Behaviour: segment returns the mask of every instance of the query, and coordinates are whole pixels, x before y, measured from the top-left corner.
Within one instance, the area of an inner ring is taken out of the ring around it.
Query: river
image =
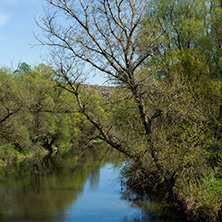
[[[60,153],[50,156],[40,157],[22,161],[1,169],[0,172],[0,222],[99,222],[143,222],[147,221],[158,222],[162,221],[166,222],[175,221],[172,219],[162,219],[159,215],[161,204],[155,201],[145,200],[140,200],[137,198],[133,201],[125,197],[121,188],[118,178],[120,171],[121,157],[115,153],[91,150],[80,154],[72,151],[65,153]]]

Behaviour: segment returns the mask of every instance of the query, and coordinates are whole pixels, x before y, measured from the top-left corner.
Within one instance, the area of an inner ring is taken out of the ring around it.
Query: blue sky
[[[41,53],[44,57],[44,50],[40,46],[32,48],[32,44],[33,45],[38,43],[33,34],[33,32],[37,33],[41,32],[35,23],[35,16],[42,13],[42,7],[44,0],[0,0],[1,4],[0,5],[0,66],[6,66],[11,67],[11,64],[15,68],[19,62],[25,62],[31,65],[37,64],[43,61],[41,58]]]
[[[46,57],[47,49],[40,46],[32,47],[39,42],[35,38],[33,33],[37,34],[41,32],[40,27],[39,29],[35,22],[35,17],[39,15],[43,14],[43,5],[45,2],[45,0],[0,0],[0,67],[6,66],[10,68],[16,69],[19,63],[25,62],[33,66],[38,64],[42,62],[45,63],[44,57]],[[87,82],[91,84],[102,84],[105,80],[101,77],[97,76],[95,77],[91,77]]]

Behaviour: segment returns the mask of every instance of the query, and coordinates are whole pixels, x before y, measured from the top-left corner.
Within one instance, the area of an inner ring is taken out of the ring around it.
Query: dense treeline
[[[48,2],[49,6],[45,16],[37,22],[45,34],[38,37],[41,43],[51,47],[55,68],[43,65],[32,68],[23,63],[12,75],[9,70],[1,69],[1,113],[0,120],[1,152],[6,152],[6,146],[19,150],[36,145],[51,150],[53,145],[57,146],[83,139],[89,140],[99,138],[132,160],[124,172],[128,186],[158,193],[164,200],[173,201],[184,211],[188,220],[219,221],[222,208],[222,174],[222,79],[222,3],[218,0],[213,1],[203,0],[174,1],[170,0],[140,1],[129,0],[117,1],[88,1],[90,2],[58,0]],[[92,88],[83,87],[81,83],[85,78],[84,74],[89,71],[89,65],[84,69],[83,63],[87,63],[94,68],[103,72],[111,83],[116,84],[111,96],[103,98]],[[64,16],[66,23],[62,20],[56,20]],[[63,22],[60,27],[59,22]]]
[[[0,153],[2,164],[7,163],[24,155],[39,152],[47,151],[52,152],[53,148],[58,148],[63,147],[80,142],[84,144],[87,143],[89,137],[94,130],[89,124],[85,123],[85,119],[80,115],[76,109],[76,105],[68,93],[58,88],[54,76],[56,72],[49,66],[42,64],[33,68],[26,63],[22,63],[17,70],[13,71],[9,69],[3,68],[0,71],[0,145]]]

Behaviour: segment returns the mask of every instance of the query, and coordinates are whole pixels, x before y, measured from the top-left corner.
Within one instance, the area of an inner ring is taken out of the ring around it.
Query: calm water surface
[[[117,166],[118,158],[113,154],[109,157],[104,157],[104,152],[95,152],[79,155],[71,153],[66,154],[62,156],[58,155],[30,160],[26,160],[13,166],[8,167],[0,171],[0,222],[41,222],[112,222],[167,221],[174,221],[172,220],[165,220],[158,218],[158,212],[159,204],[154,202],[146,201],[130,201],[123,197],[119,183],[117,181],[119,170]]]

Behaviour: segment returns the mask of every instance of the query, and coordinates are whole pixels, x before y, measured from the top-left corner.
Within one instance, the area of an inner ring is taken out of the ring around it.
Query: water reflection
[[[123,192],[121,198],[127,200],[131,207],[135,209],[138,209],[139,214],[130,218],[126,217],[121,221],[124,222],[179,222],[184,221],[181,215],[181,212],[176,212],[176,209],[172,206],[166,206],[161,203],[161,202],[154,199],[151,199],[147,197],[142,197],[134,193],[128,192]]]
[[[0,171],[0,221],[15,221],[24,222],[22,221],[33,222],[39,221],[46,222],[64,222],[69,221],[80,222],[118,221],[122,222],[157,221],[151,214],[147,214],[147,209],[142,202],[129,201],[130,197],[120,195],[120,185],[113,180],[117,178],[118,171],[116,166],[116,173],[112,168],[122,161],[122,159],[117,152],[109,152],[105,155],[106,151],[103,146],[102,150],[98,148],[90,151],[78,153],[72,151],[62,155],[46,156],[30,160],[26,160],[13,166],[10,166]]]

